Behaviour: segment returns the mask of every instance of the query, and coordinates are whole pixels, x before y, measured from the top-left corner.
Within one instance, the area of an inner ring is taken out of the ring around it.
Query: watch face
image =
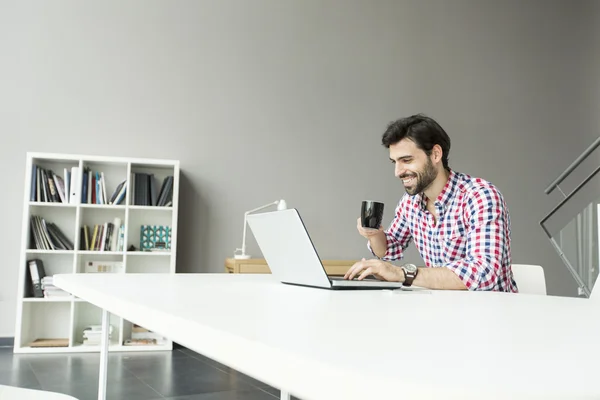
[[[417,271],[417,267],[413,264],[406,264],[404,266],[408,272],[413,273]]]

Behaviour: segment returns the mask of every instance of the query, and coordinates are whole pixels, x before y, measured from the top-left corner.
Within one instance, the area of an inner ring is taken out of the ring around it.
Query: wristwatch
[[[412,284],[418,273],[418,268],[413,264],[406,264],[400,267],[404,270],[405,279],[403,283],[403,286],[410,287]]]

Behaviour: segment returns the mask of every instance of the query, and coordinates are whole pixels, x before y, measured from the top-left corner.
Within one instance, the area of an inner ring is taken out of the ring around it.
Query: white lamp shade
[[[277,210],[282,211],[280,210],[285,210],[287,209],[287,205],[285,200],[281,199],[280,201],[279,199],[277,206]]]

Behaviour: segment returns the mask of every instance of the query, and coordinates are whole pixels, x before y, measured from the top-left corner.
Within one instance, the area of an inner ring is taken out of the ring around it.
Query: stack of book
[[[68,168],[64,168],[64,178],[56,174],[51,170],[40,167],[39,165],[33,164],[32,167],[32,178],[30,192],[30,201],[45,202],[56,202],[69,203],[69,184],[71,173]]]
[[[132,205],[152,206],[161,206],[165,207],[172,206],[173,186],[174,179],[173,176],[167,176],[163,181],[159,191],[154,174],[148,173],[132,173],[132,186],[133,188]]]
[[[165,343],[167,339],[161,335],[151,331],[136,324],[133,324],[132,328],[131,339],[125,340],[123,344],[126,346],[132,346],[155,345],[160,345]]]
[[[105,176],[103,172],[95,172],[86,167],[84,170],[82,180],[82,191],[81,202],[91,204],[120,204],[124,200],[126,192],[127,181],[123,179],[116,188],[109,199],[107,196]]]
[[[122,251],[124,246],[124,226],[121,222],[120,218],[116,217],[112,222],[107,222],[103,224],[95,225],[92,232],[90,232],[89,227],[85,225],[81,227],[80,236],[80,250],[101,251]]]
[[[41,279],[41,284],[44,296],[45,298],[52,297],[57,297],[70,296],[70,293],[58,288],[53,285],[53,276],[46,276]]]
[[[43,250],[74,250],[73,244],[64,234],[56,224],[49,222],[37,215],[32,215],[30,220],[31,228],[31,236],[32,242],[31,244],[33,248]]]
[[[91,325],[85,327],[83,331],[83,345],[101,345],[102,325]],[[112,336],[113,330],[113,326],[109,324],[109,341]]]

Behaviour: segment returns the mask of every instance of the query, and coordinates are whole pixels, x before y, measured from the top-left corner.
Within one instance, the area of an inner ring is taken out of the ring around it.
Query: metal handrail
[[[567,196],[548,214],[539,222],[543,230],[560,256],[575,280],[578,286],[586,297],[590,298],[591,290],[586,285],[582,279],[575,270],[552,235],[544,225],[544,223],[562,207],[567,202],[600,171],[600,165]]]
[[[600,137],[598,137],[595,142],[578,157],[560,176],[545,189],[545,194],[549,194],[580,164],[584,159],[588,157],[590,153],[594,151],[600,144]]]
[[[539,222],[543,228],[543,223],[546,221],[554,214],[571,198],[597,174],[600,170],[600,165],[586,178],[567,196],[548,214]]]

